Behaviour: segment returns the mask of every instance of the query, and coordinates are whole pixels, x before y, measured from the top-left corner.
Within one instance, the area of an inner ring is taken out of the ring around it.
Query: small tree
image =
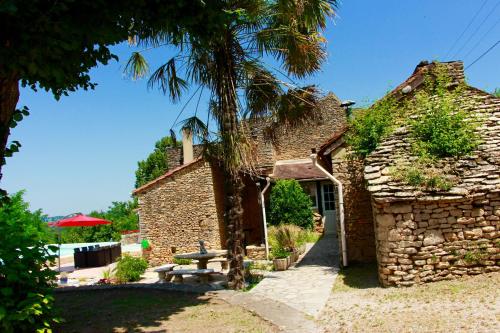
[[[312,203],[310,198],[303,190],[298,181],[291,179],[293,180],[279,180],[272,189],[270,197],[270,205],[269,220],[271,225],[289,224],[293,224],[303,228],[311,229],[313,226],[313,218]]]

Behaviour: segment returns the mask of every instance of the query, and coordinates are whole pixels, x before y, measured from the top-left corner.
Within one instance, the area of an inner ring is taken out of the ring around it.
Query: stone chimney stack
[[[182,135],[183,155],[183,164],[186,164],[194,160],[193,153],[193,140],[192,133],[187,129],[183,129],[182,131]]]

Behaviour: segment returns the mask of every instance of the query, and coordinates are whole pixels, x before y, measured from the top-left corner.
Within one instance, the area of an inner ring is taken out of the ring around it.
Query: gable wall
[[[251,132],[255,147],[255,151],[257,158],[257,166],[260,168],[273,166],[276,161],[281,160],[304,159],[309,158],[312,148],[318,149],[326,141],[330,138],[333,133],[344,127],[347,123],[347,119],[345,111],[340,105],[339,101],[332,93],[322,99],[319,103],[321,118],[310,122],[294,129],[282,129],[277,131],[277,143],[273,145],[265,139],[264,130],[268,125],[268,121],[261,119],[251,121]]]
[[[160,265],[171,261],[174,248],[177,253],[189,252],[199,250],[198,240],[204,240],[207,248],[220,249],[222,245],[217,209],[214,191],[214,181],[210,165],[204,161],[200,161],[177,172],[172,176],[163,180],[158,184],[138,194],[139,202],[139,217],[141,237],[148,240],[152,247],[150,261],[151,265]]]

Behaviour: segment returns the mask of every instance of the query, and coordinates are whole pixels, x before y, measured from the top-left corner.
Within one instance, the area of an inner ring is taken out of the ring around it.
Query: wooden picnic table
[[[203,254],[198,252],[179,254],[174,255],[174,258],[179,259],[185,259],[198,260],[197,267],[199,269],[207,269],[207,264],[210,259],[213,259],[217,257],[222,257],[227,256],[227,250],[208,250],[208,252]]]

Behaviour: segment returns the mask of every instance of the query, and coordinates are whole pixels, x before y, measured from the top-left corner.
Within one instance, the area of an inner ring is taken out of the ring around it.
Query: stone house
[[[457,179],[450,189],[432,190],[412,187],[395,177],[393,171],[398,163],[412,163],[416,159],[411,152],[412,141],[408,124],[404,123],[380,143],[376,150],[365,159],[364,175],[371,198],[379,275],[380,282],[385,286],[407,286],[424,282],[448,279],[463,275],[499,271],[500,247],[499,233],[500,221],[500,99],[490,94],[470,86],[466,86],[459,98],[471,114],[481,121],[479,132],[481,143],[471,155],[461,158],[446,158],[439,161],[439,169],[452,170]],[[409,99],[423,87],[424,77],[436,68],[436,64],[423,63],[416,68],[414,74],[389,94],[399,100]],[[464,83],[463,62],[451,62],[443,64],[453,81],[449,86]]]
[[[183,147],[171,147],[168,152],[170,170],[165,174],[137,189],[133,193],[138,199],[139,205],[138,212],[141,237],[148,240],[152,247],[150,260],[153,265],[168,262],[176,252],[196,251],[198,247],[198,240],[203,239],[208,248],[224,248],[226,239],[223,218],[223,189],[222,174],[218,166],[210,163],[201,156],[202,147],[192,144],[192,138],[186,135],[183,138]],[[254,120],[249,122],[251,135],[255,145],[257,176],[244,175],[245,188],[243,196],[245,245],[247,245],[247,255],[262,258],[264,249],[260,245],[264,243],[263,212],[260,199],[261,193],[266,186],[266,177],[272,182],[278,179],[297,179],[312,199],[314,209],[324,216],[325,232],[335,234],[336,200],[334,186],[323,173],[313,166],[310,156],[312,149],[317,149],[336,131],[346,126],[346,113],[337,97],[330,93],[321,100],[318,106],[320,118],[293,129],[280,129],[275,140],[271,144],[264,136],[265,128],[269,125],[268,120]]]
[[[345,140],[347,129],[347,113],[333,93],[324,98],[319,105],[321,118],[294,130],[282,131],[273,145],[264,139],[264,130],[268,124],[266,119],[252,122],[250,128],[255,147],[258,176],[245,175],[244,211],[244,226],[246,245],[257,245],[257,253],[252,253],[255,248],[248,247],[247,255],[262,259],[263,221],[261,194],[266,185],[266,179],[297,179],[310,196],[314,207],[324,217],[325,233],[336,235],[332,239],[343,264],[377,261],[380,282],[385,286],[405,286],[459,276],[499,270],[500,248],[499,236],[500,220],[500,99],[473,87],[466,86],[460,97],[468,106],[468,110],[482,119],[480,134],[482,142],[472,154],[460,159],[442,159],[440,167],[453,170],[458,179],[451,189],[438,191],[424,190],[407,185],[393,176],[394,166],[402,161],[410,164],[417,158],[411,154],[411,136],[407,124],[402,124],[390,135],[365,159],[356,158]],[[223,190],[220,170],[200,157],[201,147],[192,145],[190,138],[183,138],[183,148],[170,148],[169,153],[169,164],[171,168],[166,174],[134,191],[139,200],[139,214],[141,237],[149,240],[153,248],[151,260],[153,264],[160,264],[170,260],[175,252],[193,251],[197,249],[199,238],[205,240],[209,248],[225,248],[225,229],[222,217]],[[433,70],[435,64],[421,63],[409,78],[388,94],[400,101],[410,100],[422,88],[426,74]],[[463,66],[461,62],[444,63],[454,85],[464,82]]]

